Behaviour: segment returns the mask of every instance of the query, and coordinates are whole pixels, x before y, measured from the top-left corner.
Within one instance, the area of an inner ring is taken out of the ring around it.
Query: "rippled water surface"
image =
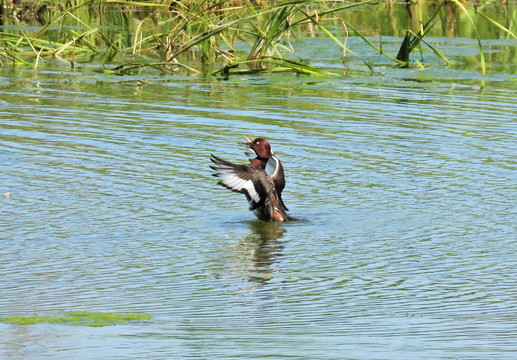
[[[514,80],[411,80],[411,70],[398,70],[391,74],[326,79],[285,74],[217,80],[165,78],[148,82],[120,82],[114,78],[65,76],[54,73],[0,73],[0,316],[55,316],[67,311],[144,312],[153,315],[149,321],[100,328],[44,323],[27,326],[0,323],[0,356],[11,359],[157,359],[268,358],[317,359],[485,358],[514,359],[517,353],[517,200],[517,87]],[[238,143],[245,134],[267,137],[285,167],[287,182],[284,197],[291,214],[303,221],[280,224],[255,221],[244,197],[218,186],[208,166],[210,152],[237,163],[247,161]]]

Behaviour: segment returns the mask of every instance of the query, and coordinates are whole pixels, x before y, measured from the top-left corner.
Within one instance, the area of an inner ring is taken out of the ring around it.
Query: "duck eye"
[[[255,141],[255,144],[258,145],[261,143],[259,141]]]

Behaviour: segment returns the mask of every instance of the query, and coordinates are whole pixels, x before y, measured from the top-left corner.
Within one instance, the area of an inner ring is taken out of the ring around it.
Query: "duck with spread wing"
[[[220,178],[219,184],[235,192],[241,193],[245,194],[251,210],[259,219],[267,221],[282,221],[295,220],[287,214],[288,210],[282,199],[281,194],[285,186],[285,180],[283,167],[279,159],[275,156],[271,150],[271,146],[267,139],[263,138],[253,138],[246,136],[245,138],[246,142],[240,144],[253,150],[256,156],[250,160],[250,164],[234,164],[224,160],[212,154],[211,160],[213,164],[210,167],[217,172],[213,175]]]

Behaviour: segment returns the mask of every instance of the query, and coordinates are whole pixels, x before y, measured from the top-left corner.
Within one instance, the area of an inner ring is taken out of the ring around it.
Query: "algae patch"
[[[60,323],[84,326],[97,327],[126,324],[129,322],[147,320],[151,318],[151,315],[146,313],[136,313],[120,314],[112,313],[90,312],[66,312],[63,316],[59,317],[29,316],[30,317],[12,316],[5,318],[0,318],[0,322],[11,324],[28,325],[39,323]]]

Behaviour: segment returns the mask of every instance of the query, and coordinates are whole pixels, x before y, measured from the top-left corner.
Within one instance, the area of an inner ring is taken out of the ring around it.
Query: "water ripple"
[[[449,357],[472,358],[510,358],[515,348],[514,260],[517,210],[515,206],[517,137],[514,90],[490,86],[475,92],[470,86],[385,84],[365,84],[353,79],[327,87],[307,84],[300,78],[291,91],[246,83],[189,84],[142,87],[138,93],[130,87],[85,85],[62,90],[50,84],[39,88],[7,86],[2,89],[0,140],[0,203],[2,210],[0,244],[2,294],[0,308],[2,316],[43,314],[74,310],[148,312],[154,316],[150,323],[97,331],[42,324],[22,329],[1,323],[0,353],[16,358],[36,350],[30,344],[16,350],[14,343],[49,343],[56,346],[42,351],[40,358],[69,358],[86,349],[90,356],[109,344],[114,358],[205,357],[217,357],[260,357],[329,358],[328,347],[349,354],[351,358]],[[246,134],[267,136],[286,167],[287,181],[284,198],[293,215],[304,220],[288,224],[265,224],[252,219],[244,197],[217,186],[210,173],[208,156],[211,152],[233,161],[244,161],[243,149],[235,144]],[[128,341],[140,344],[140,350],[130,353],[124,349]]]

